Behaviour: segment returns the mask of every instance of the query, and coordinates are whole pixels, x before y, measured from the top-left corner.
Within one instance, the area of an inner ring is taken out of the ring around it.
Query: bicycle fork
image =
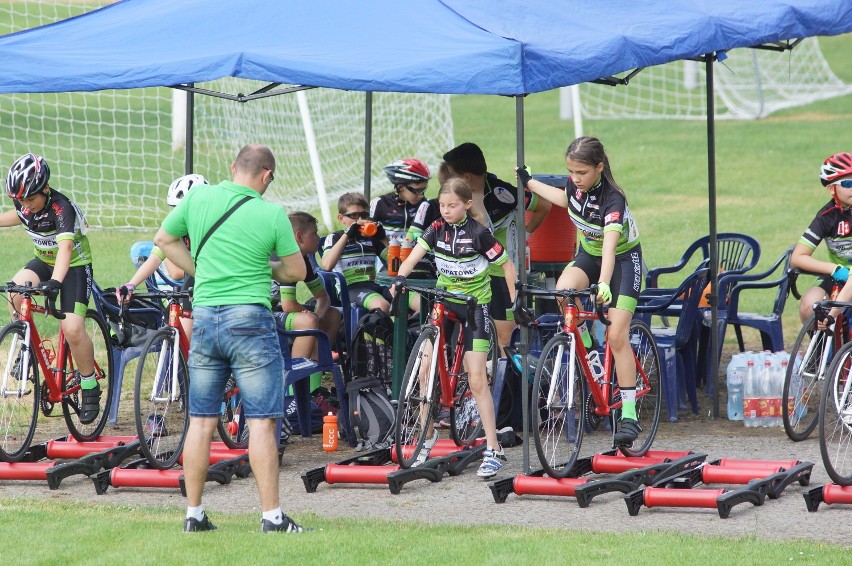
[[[170,347],[166,348],[164,342],[157,360],[156,377],[153,381],[150,399],[154,402],[176,402],[180,397],[179,366],[179,354],[177,341],[177,337],[173,335],[173,339]],[[165,392],[165,396],[161,395]]]
[[[21,340],[17,333],[13,337],[8,355],[5,369],[3,373],[2,384],[0,384],[0,394],[4,397],[23,397],[31,393],[27,388],[28,381],[26,378],[25,368],[29,367],[31,351],[29,347],[24,347],[18,350]],[[25,328],[24,344],[29,344],[30,332],[29,326]],[[13,383],[17,380],[18,384],[10,388],[10,379]]]

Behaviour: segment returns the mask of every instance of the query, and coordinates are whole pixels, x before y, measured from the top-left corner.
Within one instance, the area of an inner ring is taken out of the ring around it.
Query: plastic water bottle
[[[783,424],[781,409],[781,400],[783,393],[784,374],[782,372],[782,366],[778,362],[777,356],[770,367],[770,387],[769,410],[766,426],[775,427],[781,427]]]
[[[400,258],[401,245],[399,240],[395,236],[389,242],[387,258],[387,274],[390,276],[397,276],[401,261]]]
[[[583,344],[587,350],[592,349],[593,343],[591,335],[589,331],[587,322],[583,321],[578,327]]]
[[[727,416],[729,420],[743,421],[743,406],[744,385],[747,367],[744,362],[744,357],[736,353],[732,358],[727,369],[727,390],[728,394],[727,405]]]
[[[749,359],[747,363],[746,378],[744,386],[743,411],[743,418],[745,427],[754,427],[759,426],[758,415],[759,402],[758,377],[755,370],[755,365],[753,360]]]
[[[600,353],[594,348],[587,353],[587,361],[594,378],[599,382],[603,381],[604,375],[604,368],[600,357]]]
[[[323,418],[323,442],[322,447],[325,452],[335,452],[338,448],[338,439],[337,416],[330,412],[325,416]]]

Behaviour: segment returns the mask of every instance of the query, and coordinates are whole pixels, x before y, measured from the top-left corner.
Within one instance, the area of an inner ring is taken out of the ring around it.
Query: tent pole
[[[523,458],[522,469],[525,474],[530,472],[529,435],[528,425],[529,419],[529,391],[526,385],[529,381],[529,328],[521,326],[518,348],[523,357],[521,381],[522,413],[522,440]],[[523,286],[527,283],[527,270],[522,267],[526,265],[526,256],[524,201],[523,194],[517,201],[516,214],[516,224],[521,229],[516,230],[517,268],[518,278]],[[517,166],[521,167],[525,165],[524,130],[524,98],[522,94],[516,97],[516,132]],[[507,371],[511,361],[507,360]]]
[[[193,172],[194,166],[194,91],[186,91],[186,112],[185,135],[185,174],[189,174]],[[189,86],[194,86],[190,84]]]
[[[708,53],[705,59],[706,74],[707,118],[708,168],[710,259],[710,273],[711,277],[710,300],[711,308],[710,343],[709,354],[710,358],[708,379],[712,386],[713,394],[712,418],[719,418],[719,386],[718,373],[720,352],[719,335],[717,328],[718,322],[718,260],[717,237],[716,193],[715,136],[714,77],[714,67],[715,53]]]
[[[364,172],[364,193],[368,203],[371,199],[371,156],[372,134],[372,118],[373,92],[367,90],[365,100],[365,147],[364,151],[365,155],[364,159],[365,163]]]

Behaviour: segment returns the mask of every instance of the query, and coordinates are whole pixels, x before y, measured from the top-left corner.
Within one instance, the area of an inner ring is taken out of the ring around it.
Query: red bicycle
[[[421,330],[421,334],[415,343],[407,363],[397,406],[394,431],[394,447],[400,467],[407,468],[413,466],[442,406],[450,409],[450,435],[458,446],[470,446],[481,435],[482,426],[475,400],[469,386],[467,373],[462,370],[465,348],[464,328],[458,316],[447,308],[445,301],[466,302],[468,310],[467,324],[475,328],[473,313],[477,303],[475,297],[452,293],[440,288],[417,287],[406,284],[407,290],[434,301],[428,321]],[[490,390],[498,356],[496,330],[490,318],[486,323],[490,325],[490,339],[486,369]]]
[[[113,357],[108,329],[102,317],[94,310],[87,310],[84,321],[85,331],[93,342],[96,377],[102,391],[98,416],[91,423],[82,423],[79,418],[82,398],[79,376],[68,344],[60,327],[55,351],[50,340],[42,339],[34,320],[33,313],[43,313],[61,320],[66,315],[56,310],[51,292],[42,288],[8,282],[0,291],[22,296],[16,319],[0,331],[0,428],[0,461],[17,462],[23,458],[36,436],[37,424],[45,440],[57,436],[58,430],[46,422],[40,422],[39,413],[46,417],[53,417],[56,404],[60,402],[67,430],[79,441],[93,441],[100,435],[107,421],[112,394]],[[45,306],[38,305],[33,301],[36,296],[45,296]],[[45,377],[42,382],[39,377],[39,371]]]
[[[535,366],[535,375],[531,397],[532,430],[538,457],[544,469],[551,477],[562,478],[569,475],[578,457],[585,433],[597,430],[604,420],[608,418],[612,437],[610,445],[628,456],[643,456],[651,447],[658,427],[661,407],[660,384],[660,362],[655,340],[648,326],[639,320],[630,321],[629,337],[636,368],[636,413],[643,431],[630,446],[616,445],[614,437],[621,411],[621,398],[611,350],[607,342],[601,362],[590,363],[598,351],[587,352],[577,324],[596,319],[608,325],[601,305],[596,311],[584,310],[577,306],[577,301],[585,299],[595,303],[597,285],[584,290],[553,290],[517,285],[516,305],[523,304],[524,296],[536,296],[561,301],[562,322],[558,331],[544,346],[538,359],[531,358],[530,363]],[[592,365],[599,366],[598,375],[592,371]]]
[[[160,469],[169,469],[177,463],[181,455],[189,422],[189,383],[190,377],[187,364],[190,343],[181,323],[181,318],[189,318],[192,312],[182,309],[180,301],[192,297],[191,289],[184,291],[163,290],[144,293],[133,293],[135,298],[153,300],[165,300],[167,304],[167,323],[149,338],[143,346],[137,367],[134,394],[134,410],[136,427],[141,451],[153,467]],[[224,443],[231,449],[247,448],[248,429],[242,416],[238,389],[232,377],[228,384],[223,401],[222,416],[217,424],[217,428]],[[119,309],[119,333],[123,332],[125,304],[123,300]]]

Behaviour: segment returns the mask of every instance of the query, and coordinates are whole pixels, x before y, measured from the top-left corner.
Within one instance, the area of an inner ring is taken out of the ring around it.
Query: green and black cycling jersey
[[[341,256],[333,270],[343,274],[347,285],[360,282],[373,281],[376,277],[376,262],[385,247],[383,241],[385,234],[383,227],[379,224],[377,233],[371,237],[364,236],[359,233],[353,238],[349,238]],[[319,251],[322,256],[334,246],[343,235],[344,231],[338,231],[324,237]]]
[[[578,229],[579,240],[583,249],[592,256],[602,257],[604,233],[611,231],[619,232],[620,237],[615,250],[616,255],[627,252],[639,244],[639,232],[623,194],[609,184],[604,176],[595,187],[584,193],[580,191],[569,177],[565,190],[570,218]]]
[[[58,249],[58,241],[72,240],[72,251],[70,261],[70,268],[92,264],[90,248],[87,237],[88,225],[83,214],[70,200],[55,189],[50,189],[46,194],[47,199],[44,208],[36,214],[22,205],[17,199],[13,200],[16,211],[34,245],[36,257],[50,266],[54,266]]]
[[[271,295],[273,300],[286,301],[288,300],[293,301],[297,301],[296,288],[297,282],[287,283],[282,283],[272,280]],[[312,263],[306,255],[303,257],[306,269],[306,275],[303,281],[314,296],[322,289],[324,289],[323,282],[315,270]]]
[[[515,212],[519,196],[519,190],[514,184],[501,180],[491,173],[486,173],[483,203],[490,225],[488,227],[507,251],[508,257],[518,258],[517,241],[517,224],[515,220]],[[523,193],[525,210],[533,210],[537,207],[539,197],[527,189]],[[492,266],[490,273],[496,276],[502,276],[501,269]]]
[[[812,249],[816,249],[820,242],[824,240],[827,247],[830,262],[846,266],[852,265],[852,209],[839,207],[832,199],[819,210],[809,226],[798,242]]]
[[[489,230],[467,215],[459,224],[451,224],[442,219],[432,223],[418,240],[419,245],[434,255],[437,269],[439,274],[437,285],[450,291],[476,297],[479,304],[488,304],[491,300],[491,290],[489,269],[491,265],[499,266],[508,261],[508,256],[503,246]]]
[[[398,193],[389,193],[373,199],[370,206],[370,218],[381,224],[384,228],[388,238],[396,238],[400,240],[407,238],[414,241],[422,233],[429,224],[438,218],[437,205],[429,200],[424,200],[416,205],[399,198]]]

